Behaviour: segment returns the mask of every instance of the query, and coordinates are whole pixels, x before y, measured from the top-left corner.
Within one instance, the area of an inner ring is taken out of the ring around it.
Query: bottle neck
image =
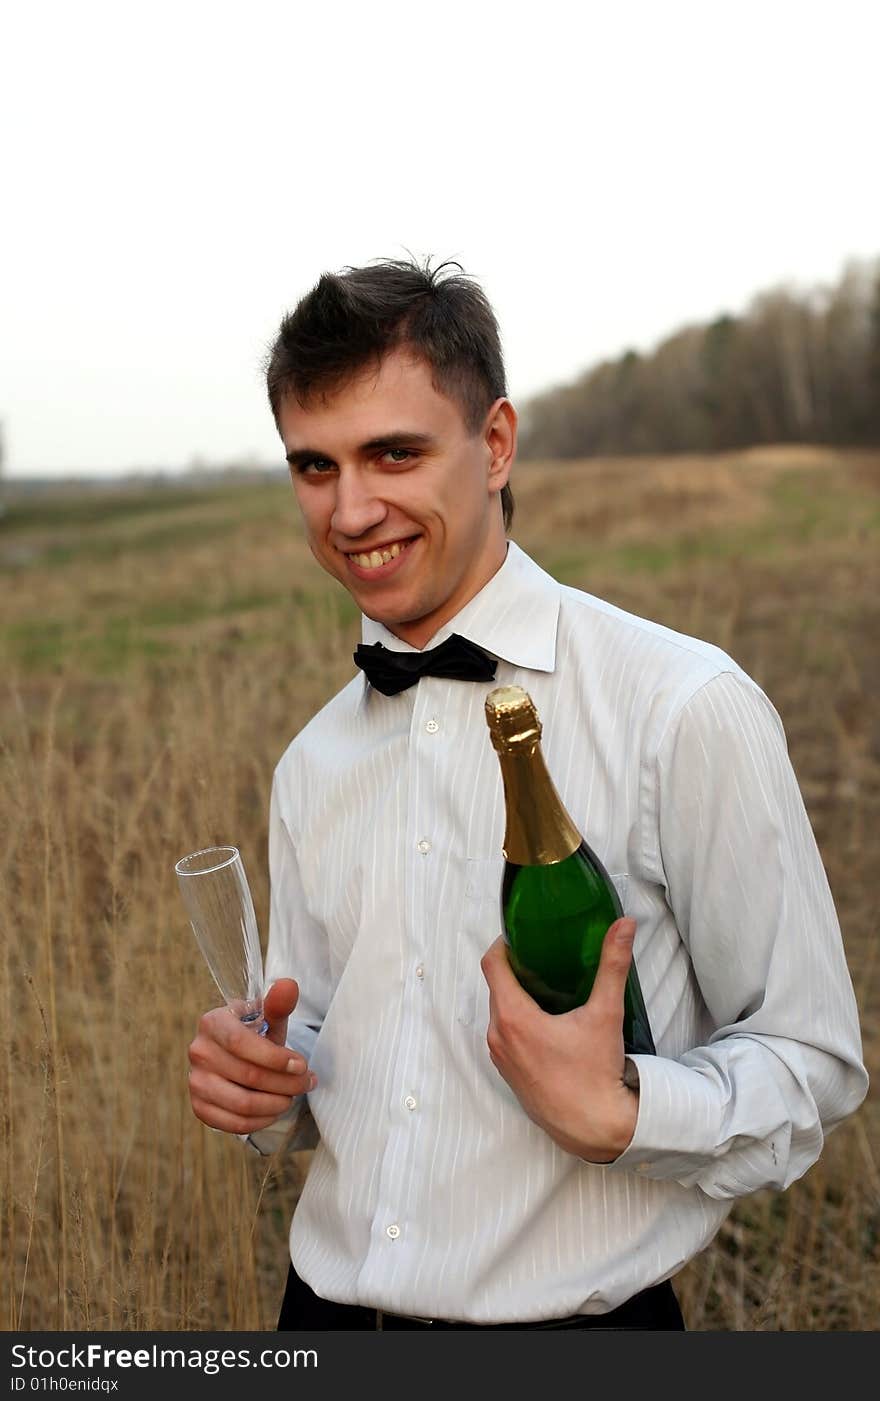
[[[505,857],[511,863],[522,866],[554,864],[569,857],[581,844],[581,835],[567,812],[555,788],[543,758],[540,743],[537,738],[533,744],[518,745],[515,751],[500,752],[498,756],[503,780],[506,808]]]

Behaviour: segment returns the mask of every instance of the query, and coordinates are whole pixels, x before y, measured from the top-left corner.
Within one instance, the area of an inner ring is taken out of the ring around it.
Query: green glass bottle
[[[518,685],[493,689],[484,705],[492,742],[499,758],[506,802],[505,866],[500,897],[510,963],[523,988],[549,1013],[564,1013],[586,1002],[593,985],[605,932],[623,913],[617,891],[602,863],[578,831],[557,793],[543,758],[540,742],[542,728],[530,695]],[[655,1047],[634,961],[627,979],[624,1002],[624,1045],[627,1053],[655,1054]]]

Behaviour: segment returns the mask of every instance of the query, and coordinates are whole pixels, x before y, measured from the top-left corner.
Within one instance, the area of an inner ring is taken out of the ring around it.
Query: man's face
[[[508,399],[495,401],[479,434],[468,438],[459,406],[432,387],[430,367],[410,351],[399,349],[384,357],[378,374],[369,369],[328,399],[303,410],[291,395],[280,404],[279,427],[312,553],[324,569],[343,584],[366,615],[380,622],[401,639],[420,648],[483,587],[505,560],[506,543],[499,493],[507,481],[515,453],[517,416]]]

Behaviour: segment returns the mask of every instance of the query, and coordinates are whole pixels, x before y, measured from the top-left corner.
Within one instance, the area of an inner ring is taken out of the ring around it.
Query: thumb
[[[599,1008],[621,1021],[623,1017],[625,984],[631,963],[636,924],[630,917],[614,921],[605,934],[598,968],[589,1000],[594,1007],[599,1003]]]
[[[264,996],[264,1015],[268,1025],[267,1038],[276,1044],[284,1045],[286,1036],[288,1018],[296,1006],[299,995],[299,988],[295,979],[283,978],[276,981]]]

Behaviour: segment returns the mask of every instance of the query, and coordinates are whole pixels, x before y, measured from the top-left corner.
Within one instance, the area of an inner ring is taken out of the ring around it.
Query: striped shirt
[[[293,975],[302,989],[287,1041],[310,1059],[319,1087],[252,1142],[270,1152],[296,1120],[293,1145],[316,1148],[291,1227],[290,1252],[298,1274],[324,1298],[396,1312],[482,1323],[529,1321],[605,1312],[672,1274],[712,1239],[736,1197],[766,1187],[785,1188],[817,1160],[826,1131],[858,1107],[866,1092],[857,1012],[833,901],[788,755],[781,721],[764,693],[725,652],[556,582],[511,541],[503,567],[428,645],[459,632],[500,659],[494,683],[426,679],[392,698],[375,691],[360,672],[297,735],[276,767],[270,809],[271,911],[266,981]],[[635,957],[658,1054],[635,1057],[641,1082],[637,1127],[629,1147],[610,1164],[595,1165],[565,1152],[531,1121],[488,1057],[488,992],[479,961],[499,932],[505,815],[501,775],[483,714],[490,688],[521,684],[537,703],[546,765],[571,816],[614,879],[626,914],[636,919]],[[382,626],[363,617],[362,640],[413,651]]]

